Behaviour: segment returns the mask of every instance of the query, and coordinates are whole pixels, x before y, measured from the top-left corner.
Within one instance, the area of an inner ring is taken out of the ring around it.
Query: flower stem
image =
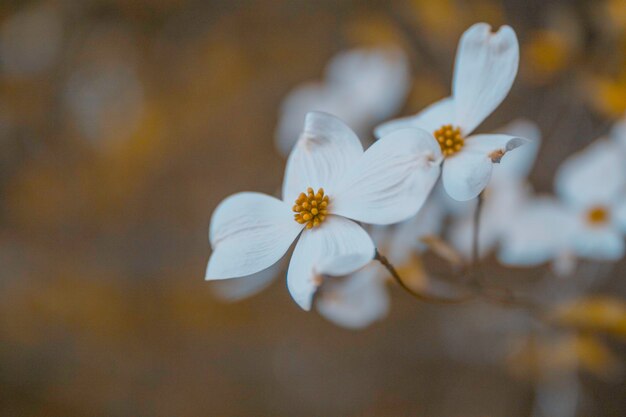
[[[456,298],[441,297],[425,294],[417,291],[409,287],[402,279],[393,265],[388,260],[385,256],[381,255],[377,248],[376,248],[374,259],[381,263],[386,268],[390,274],[401,287],[415,298],[421,301],[436,304],[457,304],[466,302],[476,297],[472,294]]]
[[[477,198],[477,203],[474,214],[473,229],[472,254],[472,260],[471,258],[472,267],[475,268],[478,266],[480,257],[479,250],[479,237],[480,223],[481,213],[483,205],[484,199],[482,191]]]

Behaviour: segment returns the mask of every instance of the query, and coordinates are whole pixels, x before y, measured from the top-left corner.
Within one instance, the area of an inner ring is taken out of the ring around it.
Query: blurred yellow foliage
[[[404,44],[404,38],[394,23],[389,17],[381,14],[364,14],[357,16],[348,22],[345,30],[346,36],[350,42],[356,45],[376,46],[379,45],[392,44],[407,47]]]
[[[610,77],[593,76],[588,78],[587,87],[594,105],[601,113],[609,117],[615,118],[620,117],[626,112],[626,71],[616,78]]]
[[[548,82],[556,75],[566,69],[570,61],[571,55],[571,46],[566,37],[561,33],[555,30],[545,29],[537,30],[530,34],[529,41],[522,45],[523,64],[525,64],[525,70],[524,74],[529,81],[540,84]]]
[[[585,335],[569,334],[567,335],[555,335],[541,336],[533,335],[522,341],[508,358],[509,368],[513,375],[522,378],[536,380],[549,379],[567,373],[574,372],[580,369],[602,378],[615,376],[621,372],[621,365],[619,360],[600,339]]]
[[[600,296],[595,296],[569,302],[558,307],[552,314],[552,319],[557,323],[578,328],[584,330],[605,332],[621,338],[626,339],[626,302],[620,299]]]

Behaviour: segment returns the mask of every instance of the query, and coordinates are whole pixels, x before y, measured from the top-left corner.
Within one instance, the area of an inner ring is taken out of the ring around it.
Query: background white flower
[[[571,269],[574,257],[603,261],[621,259],[625,250],[623,235],[626,230],[626,200],[624,196],[626,181],[623,165],[624,156],[617,143],[604,139],[599,139],[583,150],[569,157],[561,166],[556,174],[555,185],[558,198],[544,197],[529,199],[519,211],[516,219],[503,239],[498,259],[508,265],[534,266],[553,259],[557,267]]]
[[[385,275],[389,273],[379,263],[370,263],[362,269],[348,276],[341,279],[330,280],[325,283],[322,291],[316,302],[317,310],[323,317],[340,326],[352,329],[362,329],[384,318],[388,314],[390,306],[390,296],[387,289]]]
[[[573,250],[579,257],[601,260],[615,260],[624,256],[624,246],[623,235],[626,230],[626,200],[624,192],[626,185],[626,173],[624,169],[624,155],[615,143],[605,139],[599,139],[583,150],[569,157],[558,170],[555,179],[556,193],[564,203],[575,215],[577,222],[572,241]]]
[[[223,279],[247,276],[268,268],[279,260],[299,236],[289,266],[287,277],[288,288],[295,301],[304,309],[310,309],[313,294],[321,282],[320,275],[345,275],[365,266],[374,256],[374,245],[368,234],[356,223],[347,219],[376,224],[389,224],[401,221],[415,214],[423,204],[439,174],[439,169],[432,156],[436,150],[427,133],[410,129],[399,130],[376,142],[365,153],[357,136],[340,120],[328,114],[313,112],[307,116],[303,133],[287,161],[282,200],[259,193],[245,192],[228,197],[216,209],[212,216],[209,237],[213,252],[209,260],[206,279]]]
[[[391,46],[374,48],[359,48],[342,52],[333,57],[326,68],[324,80],[302,84],[293,89],[285,98],[281,106],[280,117],[276,132],[276,144],[281,153],[288,155],[296,141],[306,114],[311,111],[320,111],[335,115],[347,123],[361,137],[367,134],[372,126],[393,115],[403,104],[410,87],[410,70],[407,58],[399,48]]]
[[[522,139],[502,134],[484,134],[470,135],[482,121],[494,111],[507,95],[516,76],[519,60],[519,46],[514,30],[508,26],[503,26],[495,33],[491,33],[491,27],[485,23],[478,23],[469,28],[462,36],[457,51],[451,97],[445,98],[428,107],[415,116],[400,119],[385,123],[376,129],[376,135],[380,137],[393,130],[408,126],[419,127],[433,134],[435,140],[441,147],[442,155],[445,159],[442,172],[443,185],[452,198],[462,201],[469,200],[477,196],[487,185],[491,176],[493,163],[498,162],[505,153],[523,144]]]

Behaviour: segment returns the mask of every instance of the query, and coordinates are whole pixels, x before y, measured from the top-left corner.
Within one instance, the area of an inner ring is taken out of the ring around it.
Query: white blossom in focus
[[[417,115],[388,122],[376,128],[376,135],[380,137],[396,129],[409,126],[421,128],[432,133],[432,140],[440,146],[443,166],[442,177],[444,188],[454,200],[464,201],[473,199],[486,187],[492,174],[493,164],[499,162],[505,153],[523,144],[525,140],[510,135],[500,134],[471,134],[498,106],[508,94],[516,75],[519,61],[519,46],[514,30],[508,26],[502,26],[496,33],[492,33],[490,25],[483,23],[478,23],[469,28],[462,36],[457,51],[451,97],[445,98],[431,105]]]
[[[339,119],[324,113],[312,112],[307,115],[304,130],[288,159],[283,185],[282,200],[259,193],[245,192],[228,197],[217,207],[212,216],[209,237],[213,252],[209,260],[206,275],[207,280],[227,279],[247,276],[266,269],[281,259],[295,240],[297,240],[290,262],[287,275],[288,288],[295,301],[304,309],[310,310],[313,295],[325,275],[340,276],[348,274],[366,265],[374,256],[374,245],[368,234],[354,221],[382,225],[396,223],[415,215],[426,199],[439,174],[439,167],[432,157],[437,151],[427,132],[411,129],[398,130],[376,142],[365,151],[355,133]]]
[[[306,114],[311,111],[320,111],[335,115],[356,131],[359,136],[365,135],[372,126],[397,112],[404,102],[410,87],[410,71],[407,58],[401,50],[395,47],[380,47],[368,49],[364,48],[354,49],[339,53],[328,64],[323,81],[305,83],[292,90],[285,98],[282,104],[276,134],[276,144],[282,154],[288,155],[296,141]]]

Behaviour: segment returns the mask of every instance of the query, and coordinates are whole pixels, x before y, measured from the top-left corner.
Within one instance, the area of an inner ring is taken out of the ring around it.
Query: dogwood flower
[[[248,276],[268,268],[282,258],[293,242],[298,239],[290,261],[287,276],[288,289],[295,301],[305,310],[310,310],[313,294],[321,282],[321,275],[345,275],[359,269],[374,258],[374,245],[368,234],[355,221],[382,225],[398,222],[415,215],[424,202],[439,173],[438,165],[433,161],[434,146],[427,132],[405,129],[396,131],[376,142],[364,152],[358,137],[342,121],[328,114],[313,112],[307,115],[304,130],[288,159],[283,184],[282,200],[259,193],[245,192],[228,197],[216,209],[212,216],[209,237],[213,251],[207,267],[206,279],[211,280]]]
[[[432,139],[440,148],[439,156],[443,164],[442,177],[444,188],[453,199],[463,201],[475,198],[487,185],[491,176],[493,163],[498,163],[505,153],[523,144],[523,139],[503,134],[483,134],[471,135],[478,125],[497,108],[509,92],[517,72],[519,59],[519,46],[514,30],[508,26],[502,26],[496,33],[492,33],[489,24],[479,23],[469,28],[461,37],[457,51],[451,97],[445,98],[431,105],[415,116],[394,120],[379,126],[376,130],[376,134],[379,138],[396,129],[409,126],[421,128],[433,134]]]
[[[624,195],[626,180],[623,169],[623,156],[617,144],[608,140],[600,139],[585,149],[569,157],[561,166],[557,172],[555,186],[558,197],[543,197],[530,199],[523,207],[503,240],[499,258],[504,263],[509,265],[532,266],[551,260],[566,265],[569,270],[575,257],[603,261],[617,260],[623,256],[625,251],[623,235],[626,231],[626,199]]]
[[[288,94],[282,103],[279,122],[276,133],[276,145],[282,154],[288,155],[297,139],[305,116],[309,111],[320,111],[335,115],[343,120],[361,136],[375,124],[394,114],[404,102],[410,86],[410,74],[408,60],[403,52],[395,47],[380,47],[376,48],[358,48],[339,53],[327,65],[324,81],[303,83]]]
[[[540,141],[540,131],[534,123],[526,120],[517,120],[504,127],[501,131],[508,134],[525,138],[529,141],[526,145],[506,154],[498,165],[494,166],[494,173],[483,195],[484,200],[482,208],[478,238],[479,256],[483,256],[492,251],[503,235],[507,233],[511,223],[515,221],[519,210],[523,210],[523,205],[531,195],[531,188],[526,180],[538,153]],[[471,257],[473,244],[475,203],[470,207],[466,207],[454,221],[450,229],[450,241],[459,252],[468,259]],[[464,204],[468,206],[470,202],[456,204]]]

